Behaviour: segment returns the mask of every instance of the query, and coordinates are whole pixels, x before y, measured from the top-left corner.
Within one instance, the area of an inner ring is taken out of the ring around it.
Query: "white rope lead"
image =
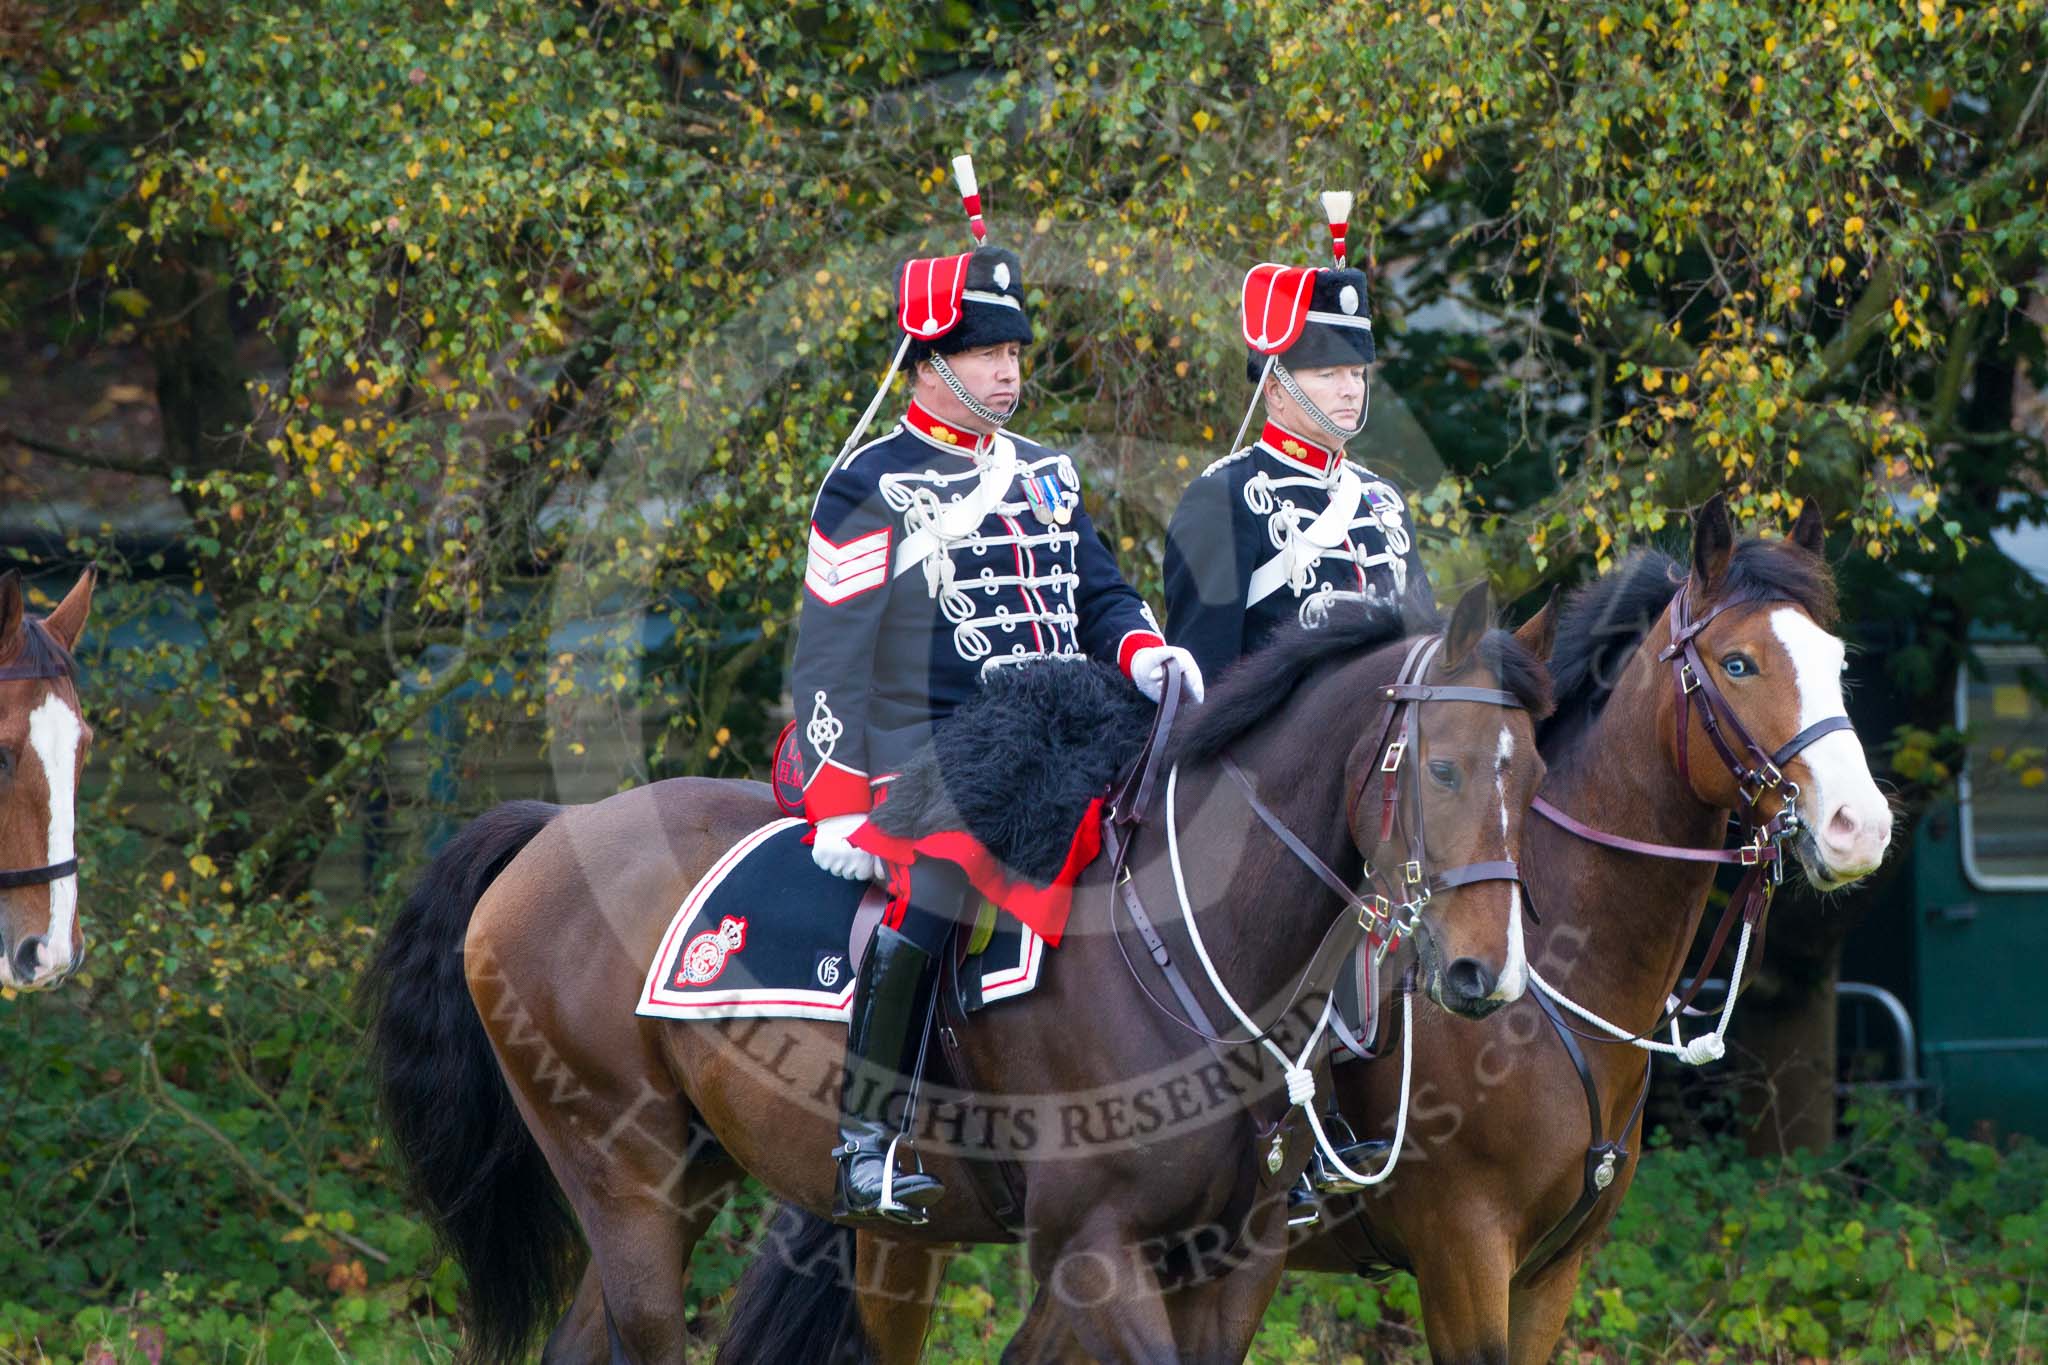
[[[1403,1062],[1401,1087],[1393,1146],[1383,1167],[1376,1174],[1366,1175],[1352,1170],[1342,1162],[1323,1130],[1315,1108],[1315,1079],[1310,1063],[1325,1031],[1333,1006],[1328,1001],[1299,1058],[1290,1058],[1270,1037],[1260,1038],[1260,1044],[1282,1067],[1290,1104],[1303,1108],[1325,1165],[1341,1178],[1364,1186],[1380,1183],[1391,1175],[1402,1151],[1412,1076],[1412,994],[1403,994]],[[1212,962],[1190,901],[1178,850],[1176,802],[1178,764],[1170,767],[1166,793],[1166,823],[1169,859],[1178,901],[1193,947],[1211,985],[1240,1025],[1254,1036],[1264,1032],[1237,1003]]]
[[[1680,1038],[1678,1020],[1674,1016],[1670,1026],[1672,1042],[1665,1043],[1642,1037],[1605,1019],[1568,997],[1542,977],[1532,963],[1529,969],[1531,982],[1554,1002],[1616,1039],[1650,1052],[1672,1056],[1683,1065],[1700,1066],[1724,1058],[1726,1050],[1725,1038],[1742,985],[1753,928],[1745,923],[1740,935],[1735,962],[1720,1015],[1713,1030],[1687,1041]],[[1667,1008],[1676,1009],[1676,998],[1668,998]]]

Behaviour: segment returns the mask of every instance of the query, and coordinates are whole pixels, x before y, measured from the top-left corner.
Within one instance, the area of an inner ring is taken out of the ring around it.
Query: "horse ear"
[[[1548,663],[1555,643],[1562,590],[1561,586],[1553,586],[1543,607],[1514,633],[1517,640],[1540,662]]]
[[[1801,511],[1791,527],[1790,538],[1795,544],[1820,557],[1824,552],[1825,520],[1817,500],[1810,497],[1804,500]]]
[[[44,620],[44,626],[67,651],[74,649],[83,632],[96,582],[96,569],[89,566],[59,604]]]
[[[1703,597],[1711,595],[1727,568],[1734,544],[1733,524],[1727,509],[1724,493],[1717,492],[1695,515],[1692,557],[1692,573],[1696,589]]]
[[[1456,673],[1462,670],[1491,626],[1488,584],[1481,580],[1461,596],[1445,634],[1442,658],[1446,673]]]
[[[0,575],[0,654],[5,654],[20,630],[24,612],[24,605],[19,572],[11,569]]]

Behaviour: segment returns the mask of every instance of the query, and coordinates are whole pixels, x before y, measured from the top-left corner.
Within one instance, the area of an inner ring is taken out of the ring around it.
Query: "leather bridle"
[[[1249,1044],[1269,1040],[1306,989],[1335,974],[1362,942],[1370,945],[1375,963],[1395,951],[1412,934],[1434,892],[1492,880],[1520,882],[1519,866],[1511,859],[1486,860],[1428,874],[1420,792],[1399,780],[1409,754],[1419,754],[1419,706],[1431,702],[1464,701],[1522,710],[1523,702],[1506,690],[1421,682],[1442,644],[1440,634],[1413,640],[1395,682],[1378,690],[1388,705],[1373,756],[1347,802],[1347,828],[1355,830],[1356,807],[1376,773],[1382,777],[1381,843],[1391,838],[1397,810],[1406,809],[1407,856],[1391,889],[1367,861],[1363,881],[1373,889],[1363,893],[1333,870],[1261,800],[1248,775],[1227,754],[1219,762],[1259,821],[1344,904],[1308,962],[1274,1025],[1249,1037],[1219,1034],[1172,956],[1139,897],[1127,865],[1135,832],[1149,809],[1158,763],[1178,706],[1178,670],[1172,670],[1143,762],[1117,795],[1105,826],[1112,863],[1112,881],[1130,919],[1178,1002],[1183,1019],[1157,998],[1132,966],[1134,980],[1168,1018],[1212,1044]]]
[[[1676,700],[1678,765],[1681,777],[1692,787],[1688,736],[1696,697],[1702,727],[1736,784],[1737,847],[1702,849],[1636,840],[1596,829],[1535,796],[1533,810],[1580,838],[1622,851],[1675,860],[1735,864],[1748,868],[1715,928],[1703,963],[1717,963],[1737,921],[1759,930],[1777,886],[1782,882],[1789,845],[1804,828],[1796,809],[1799,787],[1785,776],[1784,768],[1807,747],[1827,734],[1854,728],[1847,715],[1830,716],[1805,728],[1775,750],[1766,750],[1745,725],[1714,680],[1698,649],[1699,636],[1721,613],[1748,600],[1725,601],[1697,620],[1690,619],[1687,603],[1693,580],[1687,579],[1669,605],[1671,640],[1657,658],[1670,666]],[[1650,1036],[1690,1008],[1709,975],[1704,966],[1676,1004],[1640,1037]],[[1777,811],[1763,818],[1759,803],[1773,793],[1780,798]],[[1621,1041],[1574,1029],[1580,1036],[1604,1042]]]
[[[0,891],[49,884],[68,876],[75,875],[78,869],[78,859],[74,857],[62,862],[35,868],[0,870]],[[0,682],[57,680],[68,676],[68,671],[60,663],[39,661],[0,666]],[[38,622],[24,618],[24,630],[31,632],[41,632],[45,628]],[[52,641],[48,653],[52,659],[60,660],[62,656]]]
[[[1407,857],[1400,865],[1394,894],[1408,899],[1394,902],[1382,892],[1371,899],[1391,938],[1389,952],[1413,929],[1433,893],[1495,879],[1520,883],[1519,868],[1512,858],[1474,862],[1426,875],[1426,832],[1419,780],[1402,784],[1401,775],[1409,756],[1420,754],[1419,708],[1422,703],[1460,701],[1523,710],[1522,701],[1504,689],[1421,682],[1442,644],[1441,635],[1414,641],[1395,682],[1380,689],[1381,698],[1391,703],[1375,748],[1375,760],[1362,776],[1347,802],[1347,826],[1355,830],[1358,807],[1375,775],[1381,779],[1379,841],[1382,846],[1392,839],[1398,812],[1407,835]]]

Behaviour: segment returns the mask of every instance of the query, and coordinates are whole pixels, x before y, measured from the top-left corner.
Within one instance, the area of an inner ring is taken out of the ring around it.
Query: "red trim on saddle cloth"
[[[907,902],[907,868],[920,856],[941,858],[961,866],[976,889],[995,905],[1010,912],[1052,946],[1057,946],[1071,910],[1074,883],[1101,850],[1102,799],[1092,800],[1073,835],[1064,866],[1049,886],[1041,887],[1026,880],[1013,878],[998,858],[965,831],[942,830],[911,840],[880,831],[870,819],[851,834],[849,843],[883,858],[890,866],[889,890],[892,898],[884,920],[898,925]]]

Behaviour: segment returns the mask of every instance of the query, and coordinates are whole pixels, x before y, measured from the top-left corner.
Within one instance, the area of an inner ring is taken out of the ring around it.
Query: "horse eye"
[[[4,747],[0,747],[0,776],[8,776],[12,774],[15,762],[15,755],[11,749]]]
[[[1432,778],[1442,786],[1454,790],[1459,786],[1459,773],[1455,764],[1442,758],[1429,761],[1428,770]]]
[[[1747,656],[1739,653],[1735,653],[1722,658],[1721,663],[1722,670],[1731,678],[1750,676],[1758,671],[1755,662]]]

